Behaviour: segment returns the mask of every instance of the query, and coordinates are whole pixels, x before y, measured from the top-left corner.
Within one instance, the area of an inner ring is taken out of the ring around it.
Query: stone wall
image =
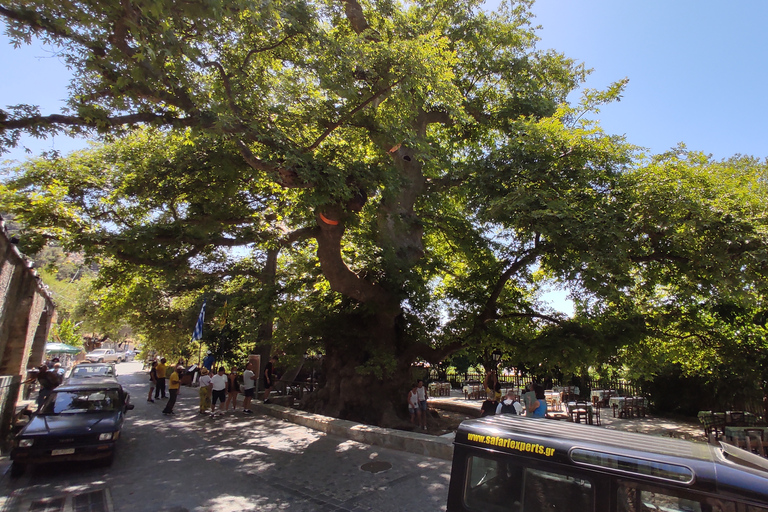
[[[6,233],[4,222],[0,216],[0,376],[8,377],[8,382],[14,382],[16,392],[4,394],[4,399],[0,406],[0,418],[4,420],[0,426],[0,435],[7,433],[8,426],[7,422],[18,399],[18,384],[27,378],[27,370],[37,366],[42,362],[50,328],[56,317],[55,306],[41,279],[33,268],[33,264],[22,254]]]

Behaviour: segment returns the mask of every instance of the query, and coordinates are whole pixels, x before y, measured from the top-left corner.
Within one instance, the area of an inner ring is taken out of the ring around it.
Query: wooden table
[[[713,412],[714,411],[699,411],[697,416],[704,429],[705,436],[714,435],[717,440],[721,435],[727,437],[725,430],[726,427],[742,427],[746,428],[758,426],[760,418],[749,412],[739,411]],[[743,419],[741,423],[735,424],[732,412],[743,413]]]

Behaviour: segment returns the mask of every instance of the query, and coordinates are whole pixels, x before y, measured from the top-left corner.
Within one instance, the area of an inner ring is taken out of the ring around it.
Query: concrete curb
[[[450,461],[453,454],[453,440],[421,433],[415,433],[366,425],[350,421],[333,418],[273,404],[251,404],[254,410],[310,428],[320,431],[371,445],[428,456]]]

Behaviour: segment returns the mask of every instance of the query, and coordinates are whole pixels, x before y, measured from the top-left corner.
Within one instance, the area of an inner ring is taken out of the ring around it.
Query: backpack
[[[508,405],[506,403],[502,402],[501,406],[501,410],[500,413],[503,414],[511,414],[516,415],[517,413],[514,402],[513,402]]]

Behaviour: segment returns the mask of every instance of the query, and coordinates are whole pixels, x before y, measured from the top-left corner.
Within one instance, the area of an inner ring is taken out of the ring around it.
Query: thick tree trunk
[[[326,340],[319,390],[306,400],[305,405],[312,411],[335,417],[379,426],[409,428],[406,398],[411,383],[410,361],[403,358],[403,349],[399,347],[397,318],[391,315],[375,315],[355,314],[348,317],[343,331]]]

